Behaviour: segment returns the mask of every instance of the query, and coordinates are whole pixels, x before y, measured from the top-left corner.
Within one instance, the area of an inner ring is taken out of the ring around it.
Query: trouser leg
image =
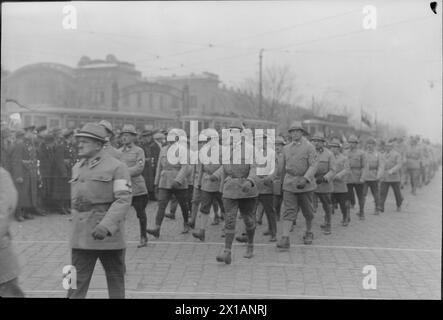
[[[194,223],[195,223],[199,208],[201,202],[200,198],[201,190],[197,189],[199,188],[194,188],[193,192],[191,208],[191,222]]]
[[[282,196],[280,195],[273,195],[273,203],[274,209],[276,216],[277,220],[281,219],[280,218],[281,212]]]
[[[283,201],[282,206],[284,209],[282,213],[283,226],[282,232],[284,237],[288,237],[292,226],[297,217],[297,212],[299,208],[299,199],[297,196],[298,194],[287,191],[283,191]]]
[[[124,279],[125,263],[125,253],[123,249],[119,250],[101,250],[99,256],[101,262],[105,271],[107,281],[109,298],[112,299],[125,299],[125,283]]]
[[[268,223],[268,229],[271,233],[271,237],[275,237],[277,232],[277,225],[275,211],[273,205],[273,195],[271,194],[261,194],[258,198],[264,209]]]
[[[327,228],[330,228],[331,222],[331,216],[332,206],[331,195],[328,193],[316,193],[317,198],[319,199],[322,204],[323,209],[325,214],[325,224]]]
[[[380,187],[380,207],[381,211],[384,211],[385,203],[388,194],[389,184],[389,183],[382,181]]]
[[[220,192],[215,192],[215,202],[217,202],[220,209],[221,216],[222,216],[224,220],[225,217],[225,210],[222,197],[222,193]]]
[[[174,189],[173,191],[179,204],[181,209],[184,222],[184,224],[188,224],[189,210],[187,198],[188,193],[187,189]]]
[[[136,212],[137,218],[139,219],[140,233],[140,237],[142,238],[146,238],[147,236],[146,231],[147,225],[147,221],[146,208],[148,201],[148,197],[145,193],[145,195],[141,195],[133,197],[132,200],[132,205],[134,208]]]
[[[312,197],[313,199],[313,192],[306,192],[302,193],[296,194],[299,199],[299,202],[301,210],[306,222],[306,231],[307,233],[311,231],[312,226],[312,222],[314,215],[313,202]]]
[[[238,207],[239,209],[239,200],[235,199],[233,199],[223,198],[223,202],[225,210],[226,217],[225,220],[225,249],[231,250],[234,237],[235,233],[235,229]]]
[[[362,216],[364,216],[364,210],[365,196],[363,190],[363,188],[364,184],[363,183],[359,184],[354,184],[358,200],[359,206],[359,214]]]
[[[399,182],[392,182],[391,185],[393,189],[396,202],[397,207],[401,207],[403,201],[403,197],[401,193],[400,184]]]
[[[99,250],[94,250],[72,249],[71,252],[71,257],[72,265],[76,271],[77,282],[76,280],[76,289],[70,288],[68,291],[67,297],[73,299],[80,299],[85,298],[88,290],[97,259],[99,255]]]
[[[354,188],[355,184],[347,184],[348,192],[348,196],[351,206],[354,206],[355,205],[355,201]]]
[[[177,197],[176,199],[175,194],[171,197],[170,202],[170,208],[169,213],[170,211],[171,215],[175,216],[176,210],[177,210],[178,202]]]
[[[240,199],[239,201],[239,205],[240,213],[242,215],[244,224],[245,224],[246,233],[248,238],[248,244],[252,245],[253,243],[256,225],[256,218],[255,211],[257,199],[255,198],[248,198],[244,199]]]
[[[165,215],[165,211],[172,194],[170,189],[168,189],[160,188],[158,192],[158,207],[155,222],[156,220],[156,228],[160,228],[161,225]]]

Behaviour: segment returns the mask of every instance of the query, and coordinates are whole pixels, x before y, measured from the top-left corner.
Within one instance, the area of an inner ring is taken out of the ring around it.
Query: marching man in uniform
[[[359,216],[360,220],[364,220],[364,205],[365,197],[363,188],[364,186],[364,181],[362,178],[362,171],[365,166],[365,156],[364,151],[358,148],[358,138],[352,134],[348,140],[350,147],[347,153],[350,165],[351,171],[347,185],[349,196],[351,202],[351,206],[355,206],[354,188],[357,195],[359,207],[359,211],[357,215]]]
[[[365,166],[362,173],[362,178],[364,181],[363,190],[365,200],[367,193],[369,187],[374,198],[375,208],[374,214],[377,215],[380,213],[379,186],[379,181],[383,172],[383,161],[382,156],[379,152],[375,150],[376,142],[375,138],[369,138],[367,142],[367,149],[365,155]]]
[[[142,148],[139,147],[134,144],[137,134],[134,126],[129,124],[130,125],[124,125],[121,132],[121,139],[124,146],[117,151],[121,152],[120,160],[127,165],[131,177],[132,191],[132,205],[136,212],[137,218],[139,219],[140,233],[140,242],[138,247],[147,247],[147,232],[146,234],[147,224],[146,207],[148,203],[148,193],[142,173],[145,166],[145,154]]]
[[[316,184],[314,176],[317,170],[317,154],[315,148],[303,135],[305,131],[299,121],[295,121],[288,130],[292,138],[292,142],[285,146],[283,150],[283,155],[278,172],[283,179],[283,202],[284,210],[282,218],[283,222],[283,234],[281,239],[276,246],[282,249],[289,249],[290,245],[289,234],[299,208],[300,207],[306,222],[306,231],[303,238],[305,244],[311,244],[313,239],[313,234],[311,231],[313,215],[313,192],[316,188]]]
[[[75,268],[77,273],[77,286],[68,290],[68,298],[85,298],[97,259],[100,259],[105,271],[110,298],[125,298],[125,290],[124,276],[125,270],[125,250],[124,221],[131,204],[131,179],[126,165],[113,157],[102,149],[106,141],[106,133],[103,127],[94,123],[87,123],[76,135],[80,160],[74,167],[71,181],[72,187],[72,224],[71,249],[72,264]]]
[[[243,258],[253,258],[253,247],[256,224],[255,214],[256,204],[258,193],[255,177],[256,170],[254,165],[246,163],[245,159],[246,141],[241,142],[241,155],[239,164],[233,164],[233,153],[235,147],[232,143],[230,155],[231,157],[230,164],[224,164],[208,178],[212,181],[218,181],[222,182],[223,194],[223,201],[225,212],[225,246],[224,251],[217,255],[216,260],[219,262],[231,263],[231,251],[234,238],[237,214],[239,210],[245,225],[247,240],[247,250]],[[230,129],[236,129],[241,130],[244,128],[239,121],[230,125]]]
[[[332,205],[331,194],[333,190],[332,178],[334,177],[336,171],[335,164],[335,158],[332,152],[325,148],[325,142],[326,142],[323,132],[318,132],[311,139],[315,146],[318,156],[318,167],[315,176],[317,187],[315,194],[321,202],[325,213],[325,223],[321,225],[324,234],[331,234],[331,223]]]
[[[403,163],[401,154],[397,151],[393,149],[394,147],[394,141],[391,140],[386,143],[386,152],[384,156],[384,173],[381,180],[381,185],[380,189],[381,197],[381,211],[384,212],[384,206],[387,196],[390,185],[394,192],[396,202],[397,206],[397,211],[401,211],[401,206],[403,201],[403,197],[401,193],[400,185],[401,181],[400,171]]]
[[[350,219],[350,201],[348,196],[347,183],[346,185],[347,178],[350,172],[350,167],[348,158],[344,156],[341,150],[341,144],[339,138],[333,138],[329,144],[329,146],[333,153],[335,157],[336,173],[333,179],[333,190],[332,197],[334,203],[338,203],[343,216],[342,223],[343,226],[348,226]]]

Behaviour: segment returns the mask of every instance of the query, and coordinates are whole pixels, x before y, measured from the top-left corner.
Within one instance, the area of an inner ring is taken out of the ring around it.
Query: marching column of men
[[[417,195],[417,189],[429,183],[441,164],[441,148],[432,145],[427,141],[412,136],[407,144],[402,138],[378,142],[380,150],[376,150],[377,141],[373,138],[366,139],[365,150],[359,147],[360,141],[352,134],[344,145],[340,138],[332,137],[328,142],[323,133],[315,133],[310,140],[300,122],[296,121],[289,128],[290,144],[279,136],[275,141],[275,170],[265,175],[259,174],[260,164],[247,162],[247,143],[242,139],[240,163],[232,163],[235,145],[220,145],[216,135],[208,137],[208,141],[200,141],[199,150],[208,157],[218,149],[220,161],[223,153],[230,152],[231,163],[171,164],[167,156],[174,142],[166,143],[164,133],[145,130],[139,134],[133,125],[124,125],[121,131],[115,132],[108,121],[104,120],[99,123],[88,123],[76,132],[67,129],[50,131],[43,127],[30,126],[13,134],[3,128],[1,134],[1,166],[10,171],[11,178],[0,169],[2,189],[11,180],[18,192],[17,210],[13,199],[1,199],[0,226],[3,233],[8,227],[8,218],[14,211],[16,220],[32,219],[34,215],[46,215],[45,210],[66,214],[72,210],[71,259],[77,270],[77,289],[69,289],[69,298],[82,298],[86,296],[96,260],[100,258],[105,270],[110,298],[124,298],[125,250],[125,219],[130,207],[134,207],[139,222],[140,238],[139,248],[147,246],[148,234],[158,238],[167,206],[173,195],[178,200],[183,216],[183,234],[193,228],[192,236],[205,242],[211,209],[217,203],[221,216],[214,207],[214,226],[224,219],[222,234],[225,244],[215,260],[230,265],[232,261],[232,247],[239,213],[244,225],[244,236],[238,238],[247,243],[244,258],[253,258],[257,207],[260,202],[269,224],[263,235],[270,235],[269,242],[277,241],[277,220],[281,220],[281,237],[275,247],[286,250],[290,247],[290,235],[300,210],[307,224],[302,239],[307,246],[313,242],[314,196],[321,202],[324,213],[323,234],[331,234],[331,216],[338,207],[342,214],[342,226],[348,226],[351,220],[351,206],[356,204],[354,189],[358,200],[357,216],[364,221],[365,201],[369,188],[373,197],[376,216],[384,212],[389,188],[393,189],[398,212],[402,210],[403,191],[409,183],[413,195]],[[22,294],[16,283],[16,274],[12,272],[6,276],[0,276],[0,291],[18,295]],[[146,212],[148,197],[158,200],[154,226],[148,229]],[[243,131],[243,125],[237,120],[228,129]],[[4,250],[5,246],[0,248],[0,254],[11,255]],[[191,151],[190,146],[185,144],[187,151]],[[263,135],[264,147],[267,136]]]

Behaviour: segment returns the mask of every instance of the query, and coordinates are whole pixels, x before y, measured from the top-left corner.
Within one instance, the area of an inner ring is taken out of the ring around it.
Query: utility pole
[[[263,116],[263,105],[262,88],[262,61],[263,53],[264,49],[261,49],[259,53],[259,118],[262,118]]]

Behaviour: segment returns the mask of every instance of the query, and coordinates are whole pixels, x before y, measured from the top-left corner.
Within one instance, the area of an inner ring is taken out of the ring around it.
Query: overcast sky
[[[206,71],[218,74],[222,82],[229,86],[239,86],[244,79],[258,76],[258,52],[263,48],[263,66],[288,65],[296,75],[297,92],[303,96],[302,103],[308,106],[312,96],[341,105],[347,105],[357,116],[362,106],[370,114],[383,121],[406,126],[411,134],[419,134],[441,142],[442,98],[442,32],[441,28],[442,8],[440,0],[437,15],[433,14],[427,0],[393,1],[317,1],[164,2],[103,2],[89,3],[73,2],[77,10],[78,21],[77,30],[64,30],[62,24],[64,3],[2,3],[2,66],[10,71],[30,63],[43,62],[56,62],[75,67],[82,54],[99,60],[111,53],[121,60],[132,62],[146,76],[198,73]],[[364,5],[373,4],[377,10],[377,30],[364,30],[362,26]]]

